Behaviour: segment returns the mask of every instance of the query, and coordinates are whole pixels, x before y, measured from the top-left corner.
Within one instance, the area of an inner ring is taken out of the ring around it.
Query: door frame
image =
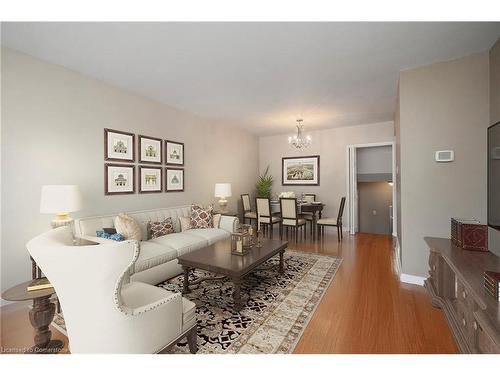
[[[348,226],[350,234],[355,234],[358,230],[358,203],[357,180],[357,166],[356,149],[361,148],[376,147],[391,146],[392,154],[392,226],[393,228],[392,235],[397,238],[397,195],[396,172],[396,158],[395,141],[386,141],[388,142],[383,142],[360,144],[354,144],[346,146],[347,160],[347,204],[349,215],[349,221]]]

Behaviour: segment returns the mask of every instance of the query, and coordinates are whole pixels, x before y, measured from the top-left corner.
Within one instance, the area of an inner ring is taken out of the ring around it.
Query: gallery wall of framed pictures
[[[105,195],[133,194],[137,191],[141,194],[150,193],[173,192],[183,192],[185,184],[184,163],[184,143],[143,135],[136,136],[132,133],[105,128],[104,133],[104,158],[106,162],[104,166],[104,187]],[[136,148],[138,165],[136,169]]]

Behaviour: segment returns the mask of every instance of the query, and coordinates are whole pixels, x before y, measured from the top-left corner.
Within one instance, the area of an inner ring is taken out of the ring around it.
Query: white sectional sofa
[[[147,225],[149,221],[161,221],[171,216],[174,225],[175,233],[149,240],[140,241],[140,253],[131,276],[131,281],[139,281],[154,285],[183,272],[177,261],[178,256],[201,248],[230,237],[230,233],[235,231],[239,225],[238,218],[229,216],[222,216],[219,228],[193,229],[181,232],[178,218],[190,216],[191,206],[181,206],[177,207],[130,212],[126,213],[137,220],[142,229],[143,239],[147,239]],[[114,227],[114,220],[117,214],[76,219],[75,224],[75,236],[101,243],[106,243],[112,240],[97,237],[95,231]]]

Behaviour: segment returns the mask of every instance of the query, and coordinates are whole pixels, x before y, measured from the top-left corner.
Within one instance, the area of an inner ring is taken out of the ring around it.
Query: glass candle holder
[[[256,238],[256,245],[254,245],[258,248],[261,248],[262,246],[262,232],[259,228],[256,233],[257,233]]]

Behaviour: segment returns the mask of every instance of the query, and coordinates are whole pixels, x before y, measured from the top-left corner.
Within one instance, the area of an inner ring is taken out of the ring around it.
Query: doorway
[[[396,210],[395,158],[395,151],[393,142],[351,145],[347,147],[348,174],[347,189],[348,193],[347,202],[349,213],[349,233],[354,234],[360,232],[392,235],[396,236],[397,223]]]

